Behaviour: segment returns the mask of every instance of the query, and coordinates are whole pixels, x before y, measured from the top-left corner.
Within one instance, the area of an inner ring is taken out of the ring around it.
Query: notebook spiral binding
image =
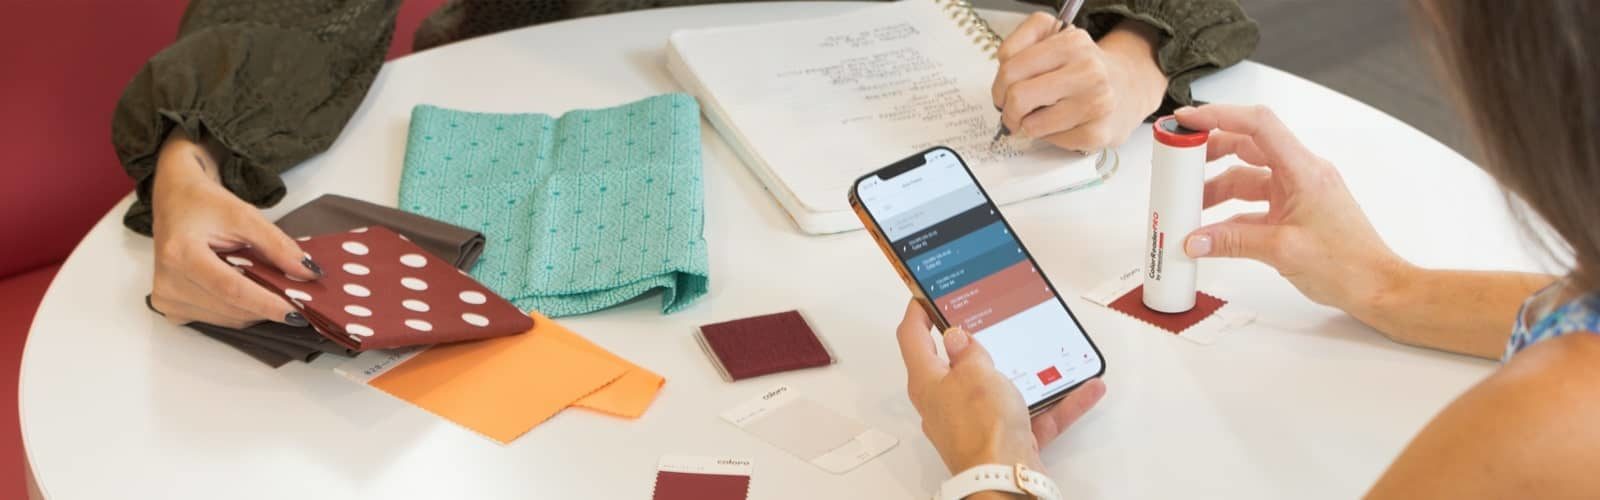
[[[932,0],[943,8],[972,41],[990,55],[991,59],[996,57],[1002,39],[979,13],[969,0]]]

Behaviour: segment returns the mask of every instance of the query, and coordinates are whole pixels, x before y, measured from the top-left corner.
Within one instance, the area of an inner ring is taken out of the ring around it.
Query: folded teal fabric
[[[422,105],[414,107],[399,194],[400,209],[482,232],[489,242],[470,275],[524,310],[536,310],[553,317],[590,313],[625,302],[657,289],[663,290],[663,313],[677,312],[707,293],[710,268],[703,233],[703,192],[698,105],[686,94],[666,94],[608,109],[570,111],[558,118],[542,114],[502,114],[467,112]]]

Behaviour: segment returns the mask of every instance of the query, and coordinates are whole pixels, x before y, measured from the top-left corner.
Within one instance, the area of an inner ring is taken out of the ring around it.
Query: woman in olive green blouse
[[[330,146],[365,95],[389,46],[399,1],[368,0],[263,2],[196,0],[187,9],[177,42],[152,58],[127,87],[113,119],[113,142],[128,174],[136,181],[138,199],[125,216],[126,226],[156,239],[151,305],[176,323],[199,321],[233,327],[266,320],[305,325],[289,304],[220,264],[213,252],[247,245],[257,247],[279,267],[303,279],[317,279],[321,269],[255,208],[274,205],[286,192],[279,174]],[[1021,30],[1002,47],[1000,72],[993,88],[996,107],[1005,106],[1004,122],[1016,133],[1075,149],[1093,149],[1118,144],[1139,122],[1160,108],[1190,103],[1189,84],[1199,76],[1241,60],[1256,44],[1256,26],[1232,0],[1090,0],[1080,16],[1080,26],[1051,35],[1053,30]],[[417,49],[541,22],[649,6],[712,3],[705,0],[563,1],[456,0],[434,13],[417,32]],[[1047,25],[1051,18],[1039,13],[1028,24]]]
[[[389,47],[399,0],[194,0],[183,17],[178,40],[152,58],[127,87],[115,113],[111,137],[127,173],[136,183],[137,200],[123,219],[130,229],[155,237],[154,275],[149,305],[177,324],[195,321],[235,327],[263,320],[304,326],[305,320],[288,303],[229,269],[213,256],[216,251],[249,245],[261,250],[278,267],[302,279],[317,279],[321,269],[256,209],[278,203],[286,189],[279,174],[329,147],[363,99]],[[1188,85],[1198,77],[1239,61],[1255,48],[1257,28],[1233,0],[1088,0],[1074,27],[1057,33],[1039,28],[1053,21],[1039,13],[1002,46],[1000,71],[993,88],[996,107],[1004,106],[1003,120],[1013,132],[1084,151],[1116,145],[1152,112],[1192,103]],[[713,3],[717,0],[454,0],[434,13],[417,32],[416,49],[543,22],[644,7]]]

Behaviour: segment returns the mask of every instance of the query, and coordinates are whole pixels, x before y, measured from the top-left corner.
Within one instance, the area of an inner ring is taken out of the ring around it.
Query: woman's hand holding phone
[[[943,339],[949,358],[948,362],[938,356],[936,348],[928,334],[933,325],[921,306],[912,301],[896,334],[907,371],[909,397],[921,417],[924,432],[953,474],[981,464],[1022,464],[1042,470],[1038,449],[1053,440],[1097,403],[1105,393],[1105,384],[1097,378],[1084,383],[1047,411],[1030,419],[1028,407],[1014,385],[996,369],[988,352],[967,333],[957,328],[946,332]]]

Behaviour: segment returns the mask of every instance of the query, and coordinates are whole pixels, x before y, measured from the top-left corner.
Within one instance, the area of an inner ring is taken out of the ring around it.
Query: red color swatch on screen
[[[656,477],[654,494],[651,500],[746,500],[750,479],[749,475],[731,475],[688,473],[665,471],[659,471]]]
[[[1143,304],[1142,285],[1128,292],[1111,303],[1109,307],[1156,327],[1174,334],[1179,334],[1212,315],[1228,302],[1204,292],[1197,292],[1196,305],[1191,310],[1181,313],[1164,313],[1152,310]]]
[[[1061,379],[1061,376],[1058,370],[1053,366],[1036,373],[1042,385],[1048,385]]]
[[[986,328],[1047,301],[1053,299],[1053,295],[1030,261],[1023,260],[1009,267],[938,298],[934,302],[946,320],[953,326],[959,326],[971,333],[977,333]]]

